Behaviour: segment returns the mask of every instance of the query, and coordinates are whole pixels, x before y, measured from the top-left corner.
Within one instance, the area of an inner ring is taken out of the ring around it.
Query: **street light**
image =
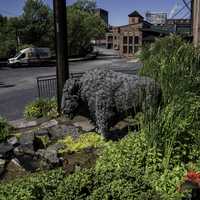
[[[56,44],[56,56],[57,60],[56,65],[57,87],[57,97],[58,109],[58,113],[61,114],[61,106],[62,92],[65,82],[69,77],[68,58],[67,39],[67,31],[66,4],[66,0],[53,0],[54,14],[54,24],[55,28]]]

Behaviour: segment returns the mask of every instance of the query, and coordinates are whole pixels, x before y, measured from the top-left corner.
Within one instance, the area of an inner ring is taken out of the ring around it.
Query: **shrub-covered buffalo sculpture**
[[[84,74],[80,80],[71,79],[67,80],[63,90],[62,105],[62,109],[64,114],[69,116],[73,116],[83,109],[87,109],[84,114],[89,114],[90,118],[95,124],[97,128],[97,131],[105,136],[109,129],[118,118],[118,120],[128,114],[132,114],[134,116],[138,111],[142,111],[145,107],[147,109],[151,106],[155,106],[158,102],[160,95],[160,89],[154,80],[146,77],[142,77],[134,75],[130,75],[121,73],[106,69],[93,69]]]

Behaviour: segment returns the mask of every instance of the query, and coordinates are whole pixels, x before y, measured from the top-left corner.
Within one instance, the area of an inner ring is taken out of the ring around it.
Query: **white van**
[[[48,48],[27,48],[22,50],[18,53],[12,58],[8,59],[8,65],[13,66],[35,65],[39,65],[48,63],[50,60],[51,56],[50,49]]]

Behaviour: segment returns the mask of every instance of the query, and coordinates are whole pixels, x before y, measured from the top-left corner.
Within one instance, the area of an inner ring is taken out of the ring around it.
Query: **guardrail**
[[[37,79],[37,83],[38,97],[41,98],[45,98],[50,99],[54,97],[56,97],[57,91],[57,82],[56,75],[51,75],[47,76],[40,76],[35,79]],[[79,79],[85,73],[70,73],[70,78]]]

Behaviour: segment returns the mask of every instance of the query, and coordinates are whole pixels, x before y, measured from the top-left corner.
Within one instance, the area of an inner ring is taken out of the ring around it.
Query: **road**
[[[10,120],[18,119],[23,117],[23,112],[25,105],[36,99],[38,97],[36,81],[36,77],[40,76],[53,75],[57,72],[55,67],[41,67],[13,68],[1,67],[0,70],[0,115]],[[121,71],[127,73],[136,74],[137,70],[140,68],[141,64],[132,62],[125,59],[120,58],[112,52],[110,55],[108,50],[103,56],[99,56],[98,58],[94,60],[83,61],[69,62],[69,68],[70,72],[84,72],[91,69],[98,67],[107,67],[117,71]]]

